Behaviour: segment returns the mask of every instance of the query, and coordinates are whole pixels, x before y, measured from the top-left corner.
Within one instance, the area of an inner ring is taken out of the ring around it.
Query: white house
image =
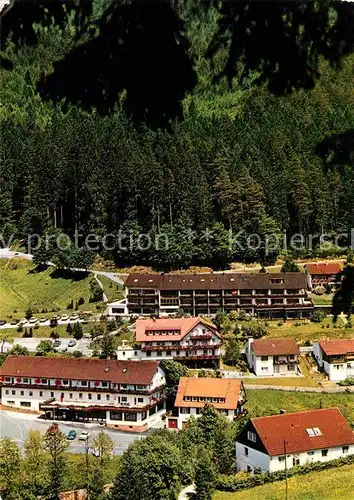
[[[354,339],[340,339],[336,340],[322,341],[313,344],[313,354],[320,368],[323,368],[331,381],[341,381],[347,378],[354,377]]]
[[[246,414],[242,406],[246,403],[246,395],[243,383],[240,379],[199,378],[195,377],[181,377],[179,383],[178,389],[175,402],[175,407],[179,415],[175,420],[173,417],[169,419],[169,428],[180,428],[181,430],[192,414],[197,419],[206,403],[210,403],[219,411],[224,413],[230,421]]]
[[[293,376],[300,373],[298,358],[300,351],[296,343],[293,339],[269,339],[267,338],[255,340],[251,337],[247,343],[245,351],[246,356],[249,367],[256,375],[265,377],[270,376]]]
[[[46,417],[53,419],[88,422],[97,421],[122,430],[144,431],[159,422],[165,413],[165,374],[156,361],[123,361],[87,358],[68,358],[21,356],[8,356],[1,369],[1,379],[2,405],[45,412]]]
[[[134,346],[129,345],[126,340],[123,340],[121,345],[117,347],[117,351],[116,352],[117,356],[117,360],[121,361],[128,360],[137,360],[141,359],[141,350],[137,348]]]
[[[183,363],[193,368],[200,368],[208,366],[214,367],[218,366],[221,353],[221,348],[222,342],[221,337],[214,325],[205,319],[198,317],[193,317],[189,318],[172,318],[150,319],[140,319],[136,321],[136,340],[141,346],[141,359],[173,359]]]
[[[329,408],[316,410],[270,416],[251,419],[239,435],[236,442],[236,457],[238,470],[245,471],[252,473],[257,469],[263,472],[273,472],[299,465],[304,465],[311,462],[324,462],[354,454],[354,434],[338,408]]]
[[[107,311],[108,316],[113,318],[118,317],[125,317],[129,315],[128,311],[127,300],[126,298],[110,303],[107,306]]]

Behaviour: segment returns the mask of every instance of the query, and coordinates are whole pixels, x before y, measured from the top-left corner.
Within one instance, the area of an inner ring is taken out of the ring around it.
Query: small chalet
[[[309,289],[311,290],[319,286],[329,286],[333,288],[337,285],[339,281],[338,276],[342,269],[342,267],[339,263],[331,262],[323,262],[321,263],[311,263],[304,266],[307,275],[308,285]]]
[[[243,406],[246,402],[246,395],[243,383],[240,379],[197,378],[195,377],[182,377],[180,380],[175,402],[175,407],[178,411],[178,419],[170,419],[169,427],[178,427],[180,430],[192,414],[197,419],[206,403],[210,403],[219,411],[224,413],[230,421],[246,414]]]
[[[322,341],[313,344],[313,352],[319,366],[321,368],[326,372],[330,381],[340,381],[349,378],[354,377],[354,339],[340,339],[336,340]]]
[[[299,347],[293,339],[269,339],[267,338],[255,340],[251,337],[246,344],[246,355],[248,364],[250,368],[256,375],[265,377],[270,376],[295,375],[300,373],[298,357],[300,353]]]
[[[199,317],[193,317],[189,318],[141,319],[136,321],[136,341],[141,344],[141,359],[173,359],[194,368],[209,366],[214,367],[218,366],[221,352],[222,339],[215,326],[209,322]]]
[[[237,470],[246,471],[252,473],[257,470],[264,472],[273,472],[313,462],[324,462],[354,454],[354,434],[338,408],[323,409],[256,418],[251,419],[238,436],[236,443]]]

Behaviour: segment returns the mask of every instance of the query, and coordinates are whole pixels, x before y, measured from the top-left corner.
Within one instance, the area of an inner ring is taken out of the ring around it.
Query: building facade
[[[213,316],[220,310],[227,312],[243,310],[252,315],[265,318],[298,318],[311,317],[313,310],[313,305],[307,294],[307,282],[305,273],[296,273],[219,273],[197,274],[130,274],[125,283],[128,314],[161,316],[173,314],[180,310],[193,316]]]
[[[311,290],[319,286],[330,287],[335,289],[340,282],[340,280],[338,277],[343,267],[339,263],[331,262],[323,262],[321,263],[310,263],[305,265],[304,268],[307,275],[308,284],[308,288]]]
[[[236,442],[236,457],[238,470],[253,473],[254,471],[271,472],[288,469],[295,466],[305,465],[312,462],[324,462],[354,454],[354,434],[338,408],[325,409],[271,416],[251,419],[239,435]]]
[[[220,359],[222,342],[221,337],[214,325],[203,319],[198,318],[178,318],[156,319],[141,319],[136,321],[136,340],[140,345],[141,355],[141,359],[173,359],[194,368],[200,368],[208,366],[217,367]]]
[[[109,426],[129,431],[145,431],[160,421],[165,412],[165,374],[156,361],[123,361],[96,359],[55,358],[26,356],[9,356],[1,368],[2,404],[7,406],[45,412],[46,417],[51,419],[88,422],[93,421],[101,422]]]
[[[331,381],[341,381],[347,378],[354,378],[354,339],[337,339],[339,340],[321,341],[313,344],[313,354],[320,368],[322,368],[326,373]]]
[[[270,376],[292,376],[300,374],[299,363],[298,357],[300,353],[299,347],[293,339],[269,339],[267,338],[255,340],[251,337],[247,343],[245,351],[247,362],[250,368],[256,375],[265,377]]]
[[[225,414],[227,418],[231,421],[246,414],[243,406],[246,402],[246,395],[243,383],[240,379],[199,378],[195,377],[181,377],[179,384],[175,402],[176,418],[172,417],[169,420],[169,428],[175,428],[182,429],[192,414],[197,419],[206,403],[210,403],[219,411]]]

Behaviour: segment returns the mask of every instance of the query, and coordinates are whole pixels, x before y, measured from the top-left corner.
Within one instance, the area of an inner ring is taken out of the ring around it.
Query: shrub
[[[23,327],[22,324],[19,324],[17,328],[17,332],[21,333],[23,331]]]
[[[30,319],[33,315],[33,309],[29,306],[26,311],[25,314],[26,319]]]
[[[53,330],[50,334],[50,338],[56,339],[59,338],[59,334],[55,331]]]
[[[306,347],[308,347],[312,346],[312,344],[310,340],[308,338],[304,343],[303,345]]]
[[[340,382],[339,383],[340,386],[354,386],[354,378],[348,377],[346,379]]]
[[[312,319],[313,322],[318,323],[322,322],[326,317],[326,313],[322,310],[320,309],[316,309],[313,314]]]

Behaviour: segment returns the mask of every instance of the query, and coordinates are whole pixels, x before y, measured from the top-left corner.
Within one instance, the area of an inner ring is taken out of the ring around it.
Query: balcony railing
[[[191,334],[190,337],[191,341],[193,339],[199,340],[197,339],[208,339],[212,338],[212,334],[210,333],[204,333],[202,334]]]

